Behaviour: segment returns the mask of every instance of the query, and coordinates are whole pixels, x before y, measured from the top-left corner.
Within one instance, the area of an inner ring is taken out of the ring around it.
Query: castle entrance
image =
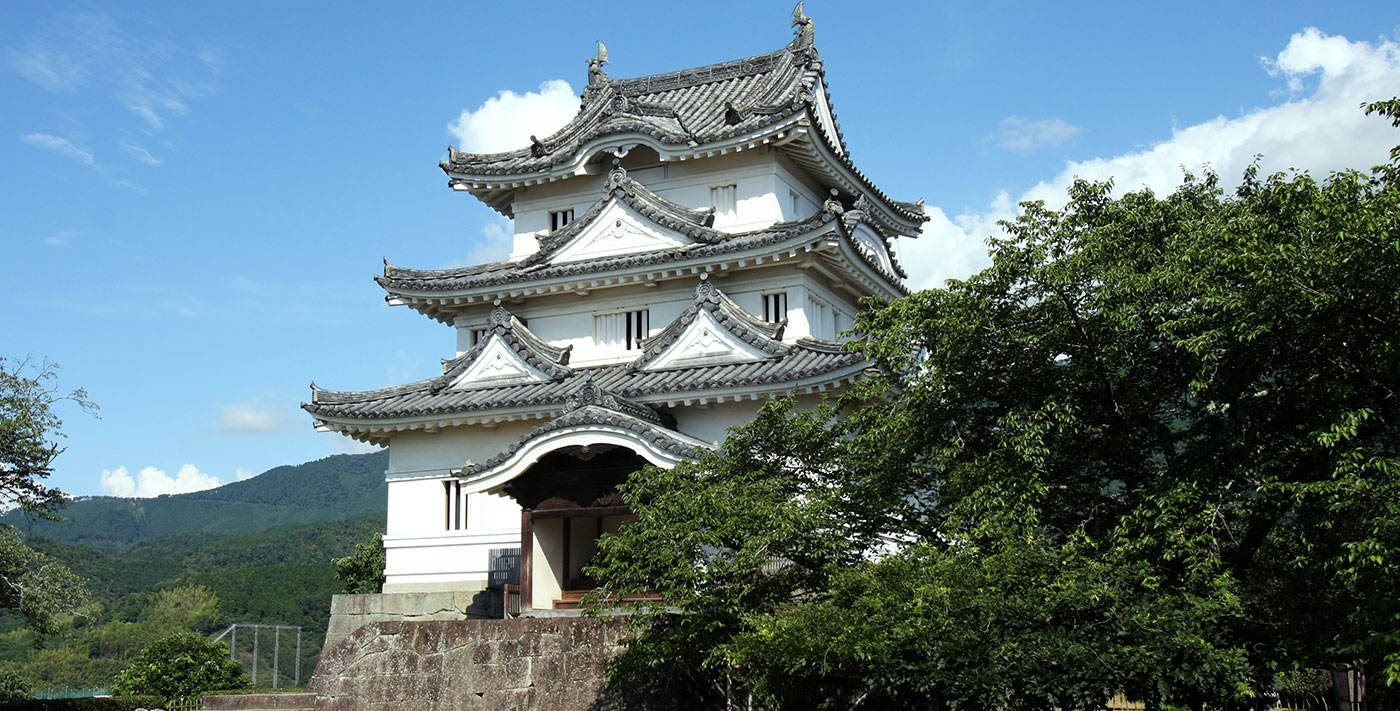
[[[520,578],[521,610],[576,609],[582,596],[596,586],[583,570],[595,554],[598,538],[604,533],[616,533],[621,524],[635,518],[619,496],[616,488],[633,473],[650,462],[625,446],[600,444],[566,446],[545,455],[501,489],[522,507]]]

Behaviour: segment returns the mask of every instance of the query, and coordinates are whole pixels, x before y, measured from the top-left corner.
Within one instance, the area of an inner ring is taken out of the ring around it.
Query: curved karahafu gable
[[[544,454],[569,445],[574,437],[584,444],[612,443],[628,446],[656,464],[668,465],[714,448],[710,443],[682,434],[649,407],[623,398],[600,387],[590,378],[566,401],[561,416],[534,428],[487,461],[477,464],[468,464],[454,473],[468,482],[476,490],[501,484],[522,472]],[[620,441],[608,443],[608,434]]]
[[[509,217],[516,188],[600,172],[596,158],[601,152],[621,156],[642,143],[656,150],[663,161],[695,159],[771,145],[779,147],[826,184],[839,187],[847,194],[872,194],[877,204],[871,216],[895,234],[915,236],[925,220],[922,203],[898,202],[884,193],[852,163],[831,102],[822,62],[813,43],[812,21],[804,16],[796,41],[776,52],[665,74],[614,81],[601,70],[605,55],[590,61],[590,82],[582,96],[579,112],[565,127],[543,140],[533,137],[530,146],[502,153],[480,154],[460,152],[449,146],[449,158],[440,164],[453,188],[469,192]]]

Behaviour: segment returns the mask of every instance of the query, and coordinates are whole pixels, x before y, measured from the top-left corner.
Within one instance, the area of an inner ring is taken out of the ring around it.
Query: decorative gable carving
[[[613,199],[594,220],[549,260],[553,263],[563,263],[615,256],[678,248],[693,242],[678,233],[666,230],[620,201]]]
[[[643,370],[651,370],[756,361],[772,357],[768,353],[746,343],[722,325],[710,312],[701,310],[670,346],[657,355]]]
[[[500,334],[492,334],[485,346],[473,361],[448,387],[455,390],[550,381],[551,377],[532,366],[514,350],[507,346]]]

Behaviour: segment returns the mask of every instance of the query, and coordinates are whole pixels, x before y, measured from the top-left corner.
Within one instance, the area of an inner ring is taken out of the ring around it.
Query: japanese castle
[[[387,265],[378,280],[391,304],[405,306],[455,329],[457,347],[438,377],[379,390],[352,393],[313,388],[308,410],[318,429],[389,447],[386,592],[469,592],[511,586],[525,615],[572,607],[592,585],[583,572],[601,533],[614,532],[631,517],[615,487],[646,464],[669,467],[719,445],[729,427],[745,423],[771,397],[791,395],[810,400],[850,385],[869,365],[838,342],[868,294],[894,299],[906,293],[891,243],[898,237],[916,237],[925,219],[922,204],[898,201],[885,194],[852,163],[832,105],[810,18],[797,7],[795,40],[779,51],[682,71],[628,79],[609,77],[604,46],[591,61],[578,113],[563,129],[507,153],[475,154],[451,150],[441,165],[453,190],[468,193],[514,221],[514,248],[507,260],[456,269],[422,270]],[[518,552],[518,581],[499,566]]]

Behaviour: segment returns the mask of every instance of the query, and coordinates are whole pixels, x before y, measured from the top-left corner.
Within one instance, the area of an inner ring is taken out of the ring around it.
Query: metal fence
[[[290,675],[290,686],[297,687],[301,685],[301,626],[246,623],[234,623],[214,638],[215,643],[228,638],[230,658],[241,663],[252,681],[252,688],[280,688]],[[291,675],[285,674],[283,646],[291,646]],[[259,681],[259,669],[263,670],[261,685]]]

